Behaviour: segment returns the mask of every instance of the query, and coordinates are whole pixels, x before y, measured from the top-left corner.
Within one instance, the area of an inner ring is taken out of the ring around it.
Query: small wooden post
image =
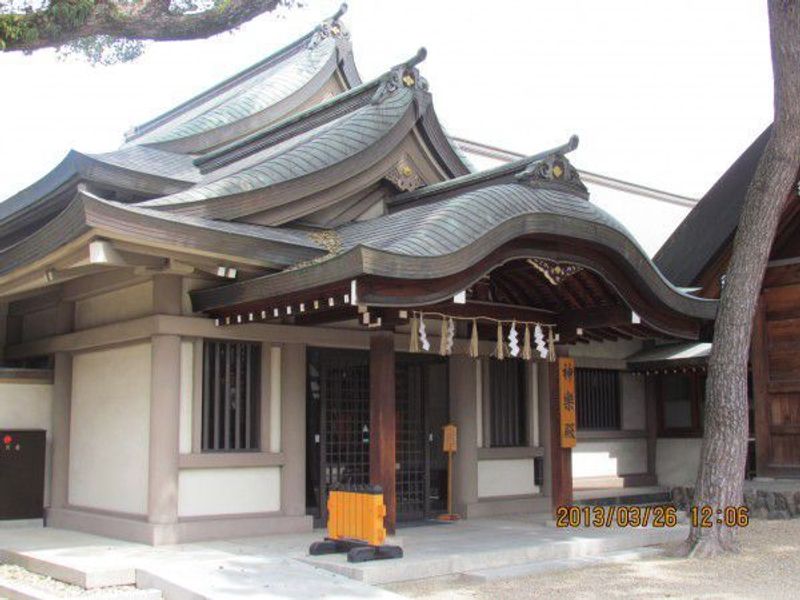
[[[457,429],[455,424],[450,423],[443,427],[443,451],[447,454],[448,460],[447,483],[447,514],[439,515],[438,519],[444,521],[456,521],[461,517],[453,512],[452,480],[453,476],[453,453],[457,451]]]

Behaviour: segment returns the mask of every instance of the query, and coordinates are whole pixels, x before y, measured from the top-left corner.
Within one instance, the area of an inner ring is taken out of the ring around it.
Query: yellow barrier
[[[333,489],[329,491],[327,506],[328,510],[328,537],[333,540],[347,540],[360,541],[372,546],[381,546],[386,538],[386,531],[383,525],[386,511],[381,488],[372,486],[350,486],[349,489]]]

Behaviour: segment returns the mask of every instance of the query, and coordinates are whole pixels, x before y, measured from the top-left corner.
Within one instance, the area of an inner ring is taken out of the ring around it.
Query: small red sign
[[[12,443],[13,439],[11,435],[6,434],[3,439],[3,443],[6,445],[10,445]]]

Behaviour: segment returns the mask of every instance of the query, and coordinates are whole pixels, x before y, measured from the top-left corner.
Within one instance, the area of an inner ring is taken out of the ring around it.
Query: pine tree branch
[[[171,0],[153,0],[120,4],[113,0],[52,0],[45,8],[12,14],[0,14],[0,50],[30,52],[40,49],[60,46],[90,36],[106,36],[113,39],[168,41],[203,39],[238,27],[261,14],[275,10],[280,4],[289,4],[288,0],[221,0],[209,9],[184,15],[171,9]]]

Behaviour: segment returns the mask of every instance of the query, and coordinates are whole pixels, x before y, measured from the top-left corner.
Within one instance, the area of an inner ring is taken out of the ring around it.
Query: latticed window
[[[527,442],[527,424],[525,369],[523,361],[513,360],[491,360],[489,370],[490,399],[491,403],[490,422],[490,446],[495,447],[504,447],[525,446]]]
[[[206,340],[204,346],[202,413],[202,451],[250,451],[259,449],[260,397],[259,371],[261,346],[256,343]]]
[[[576,414],[578,426],[578,430],[616,430],[620,429],[621,418],[620,413],[620,382],[619,371],[615,370],[603,369],[577,368],[576,373]]]

